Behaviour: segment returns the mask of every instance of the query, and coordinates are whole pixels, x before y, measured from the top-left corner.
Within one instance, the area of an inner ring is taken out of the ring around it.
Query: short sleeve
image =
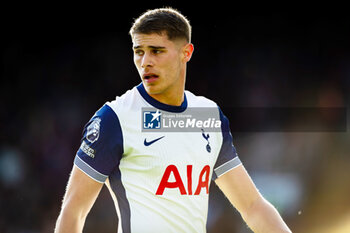
[[[108,105],[105,105],[99,109],[86,125],[85,125],[81,141],[81,145],[75,157],[74,164],[81,170],[93,179],[101,183],[105,182],[111,172],[119,166],[119,163],[123,153],[123,136],[119,120],[116,114]]]
[[[241,164],[241,162],[234,146],[232,136],[229,125],[229,121],[226,116],[222,113],[221,109],[218,106],[220,116],[221,124],[221,130],[223,139],[220,151],[216,162],[214,167],[214,171],[212,179],[214,180],[229,171]]]

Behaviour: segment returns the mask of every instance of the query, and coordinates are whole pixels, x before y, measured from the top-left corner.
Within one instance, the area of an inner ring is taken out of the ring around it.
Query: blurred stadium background
[[[348,107],[350,88],[350,17],[338,9],[334,11],[295,11],[285,6],[266,7],[255,11],[250,8],[236,5],[221,7],[207,3],[200,6],[181,5],[172,1],[162,1],[149,4],[136,4],[130,8],[125,5],[116,7],[97,5],[72,7],[63,2],[60,6],[36,5],[4,7],[3,22],[1,99],[0,156],[0,233],[31,233],[52,232],[60,209],[61,201],[75,154],[79,146],[83,126],[100,106],[138,84],[140,80],[132,60],[131,43],[128,32],[133,19],[147,9],[164,6],[173,6],[189,17],[193,27],[194,56],[188,66],[187,89],[198,95],[203,95],[214,100],[222,107]],[[233,132],[234,142],[241,159],[262,193],[276,206],[293,232],[324,233],[350,233],[350,137],[348,127],[342,132]],[[208,225],[208,233],[227,232],[250,233],[236,210],[231,207],[213,183],[211,189]],[[87,219],[84,232],[116,232],[117,219],[109,192],[104,188]]]

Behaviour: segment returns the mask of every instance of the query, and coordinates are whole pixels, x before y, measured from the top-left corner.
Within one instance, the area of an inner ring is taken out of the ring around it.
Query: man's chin
[[[145,88],[145,89],[149,95],[153,95],[160,94],[161,92],[161,88],[159,88],[159,85],[154,84],[150,84],[143,82],[143,84]]]

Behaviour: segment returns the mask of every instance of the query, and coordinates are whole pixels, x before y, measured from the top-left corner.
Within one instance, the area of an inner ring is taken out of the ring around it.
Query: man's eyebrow
[[[147,46],[147,48],[154,49],[164,49],[167,47],[161,46]],[[145,46],[133,46],[133,49],[137,49],[142,48]]]

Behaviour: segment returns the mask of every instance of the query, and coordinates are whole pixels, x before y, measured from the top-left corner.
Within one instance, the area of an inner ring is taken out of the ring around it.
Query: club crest
[[[207,141],[206,149],[209,154],[211,152],[211,148],[209,140],[210,136],[209,134],[205,134],[205,133],[204,129],[201,129],[203,138]]]
[[[89,142],[93,143],[98,140],[100,131],[100,125],[101,119],[99,118],[95,118],[88,127],[87,130],[86,138]]]

